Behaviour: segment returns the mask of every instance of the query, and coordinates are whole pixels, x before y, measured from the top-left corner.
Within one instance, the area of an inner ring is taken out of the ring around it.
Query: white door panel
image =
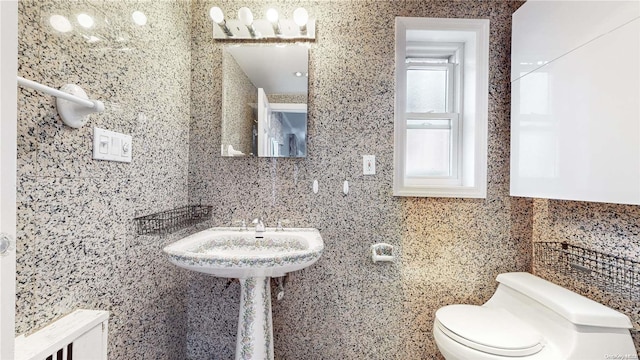
[[[271,151],[271,139],[270,135],[271,131],[271,116],[272,112],[270,104],[266,94],[263,88],[259,88],[258,91],[258,156],[271,156],[275,155]]]
[[[17,1],[11,0],[0,0],[0,167],[2,176],[0,176],[0,237],[7,239],[13,244],[7,248],[0,243],[0,248],[3,252],[0,256],[0,359],[13,359],[15,330],[15,250],[16,208],[16,145],[17,91]]]

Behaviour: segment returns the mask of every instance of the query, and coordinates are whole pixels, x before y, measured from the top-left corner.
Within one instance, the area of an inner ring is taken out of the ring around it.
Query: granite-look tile
[[[186,188],[186,180],[179,176],[174,177],[157,175],[146,177],[141,180],[131,188],[131,210],[134,212],[132,218],[139,217],[173,209],[187,205],[188,194]]]
[[[136,177],[146,174],[153,174],[157,177],[168,177],[185,176],[189,166],[184,160],[189,152],[187,124],[179,124],[176,119],[187,117],[180,113],[174,106],[168,106],[162,113],[155,113],[143,111],[137,114],[136,127],[132,134],[133,138],[132,151],[133,156],[132,169],[132,175]]]
[[[82,181],[66,180],[40,181],[33,186],[34,196],[37,200],[36,209],[38,218],[34,221],[41,230],[38,234],[36,254],[32,254],[38,261],[36,265],[37,281],[37,302],[30,305],[36,308],[47,309],[46,313],[40,313],[37,326],[41,326],[55,318],[66,314],[79,307],[102,309],[108,309],[112,306],[110,300],[115,290],[112,285],[120,283],[114,268],[120,250],[114,234],[118,233],[118,226],[107,219],[125,217],[126,209],[112,201],[101,203],[92,201],[92,197],[103,200],[100,195],[101,191],[112,194],[114,189],[106,189],[104,185],[91,179]],[[40,191],[56,195],[55,202],[48,204],[47,196],[40,196]]]
[[[124,49],[137,44],[154,42],[160,40],[164,43],[170,42],[187,46],[189,42],[188,22],[190,11],[188,3],[183,1],[166,1],[153,3],[149,1],[134,2],[130,1],[77,1],[49,0],[40,2],[41,15],[40,24],[42,30],[48,38],[48,42],[68,42],[70,46],[75,47],[99,46],[106,45],[110,47]],[[51,15],[61,15],[67,17],[71,24],[71,30],[63,33],[56,30],[48,23]],[[85,13],[93,18],[94,22],[92,26],[84,29],[77,21],[75,16],[80,13]],[[147,16],[147,23],[142,26],[133,23],[131,15],[133,11],[141,11]]]
[[[46,106],[38,104],[36,96],[32,91],[21,89],[18,93],[18,118],[22,120],[17,122],[17,162],[18,176],[37,176],[37,160],[39,137],[38,130],[40,122],[39,117],[45,117],[48,111]]]
[[[203,274],[192,273],[189,277],[188,318],[188,324],[189,328],[187,341],[188,345],[186,358],[191,359],[213,358],[218,359],[231,359],[235,351],[235,343],[239,310],[240,283],[236,280],[217,278]],[[225,301],[213,301],[220,298]]]
[[[126,190],[131,182],[127,179],[116,181],[108,179],[66,179],[42,178],[38,184],[38,192],[33,196],[37,198],[38,216],[38,224],[41,228],[40,236],[44,239],[64,239],[69,235],[75,237],[92,236],[103,232],[112,236],[127,234],[128,227],[124,221],[132,218],[133,213],[130,209]]]
[[[184,339],[186,332],[186,321],[183,298],[176,295],[187,293],[186,272],[169,263],[162,252],[162,248],[165,244],[176,240],[176,236],[171,235],[161,241],[156,237],[139,237],[135,239],[123,239],[124,253],[116,271],[121,278],[113,302],[119,305],[113,309],[117,329],[122,337],[118,342],[110,343],[110,353],[126,359],[133,354],[142,358],[166,357],[177,358],[185,352]],[[163,346],[177,346],[172,352]],[[157,344],[165,344],[159,348]]]
[[[76,1],[22,1],[19,12],[20,21],[21,74],[55,88],[67,82],[79,83],[89,95],[105,102],[106,112],[90,116],[88,127],[74,131],[62,125],[55,109],[54,99],[31,90],[23,90],[21,95],[19,147],[23,149],[20,163],[19,216],[20,252],[24,254],[17,263],[19,278],[17,321],[19,331],[31,331],[53,319],[79,307],[110,310],[109,358],[183,358],[186,350],[185,272],[170,264],[162,254],[163,241],[176,241],[175,237],[135,237],[132,219],[136,214],[184,205],[188,196],[187,188],[190,114],[190,51],[189,30],[190,6],[188,2]],[[134,135],[134,162],[129,165],[91,160],[91,129],[93,125]],[[75,27],[69,34],[57,33],[49,24],[49,18],[53,13],[67,16]],[[130,10],[142,5],[149,16],[148,32],[131,25]],[[79,31],[75,19],[76,12],[85,12],[95,16],[96,24],[92,30]],[[81,35],[96,36],[94,43]],[[149,150],[154,157],[146,157],[144,150]],[[165,56],[178,50],[179,56]],[[136,153],[137,143],[141,152]]]
[[[378,273],[369,271],[350,273],[346,276],[336,274],[331,277],[322,277],[322,282],[318,281],[322,266],[315,265],[301,272],[289,275],[285,291],[285,298],[279,302],[274,302],[274,325],[276,329],[276,344],[288,350],[284,358],[304,357],[302,348],[291,346],[289,335],[298,339],[307,334],[306,341],[313,342],[315,349],[333,342],[343,358],[389,358],[395,351],[398,338],[392,334],[398,333],[394,319],[400,315],[401,305],[401,293],[400,284],[395,277],[381,278]],[[302,301],[310,295],[314,298],[327,300],[327,307],[322,309],[306,306],[302,309],[296,309],[290,305]],[[339,329],[331,338],[318,338],[307,335],[326,331],[325,327]],[[382,325],[389,331],[383,335],[374,330]],[[377,342],[378,346],[372,347]]]
[[[111,15],[112,19],[110,29],[112,33],[111,38],[115,38],[119,35],[128,35],[132,42],[151,43],[155,42],[172,43],[182,48],[190,48],[190,30],[191,6],[189,1],[178,0],[180,1],[164,1],[160,2],[148,1],[105,1],[106,5],[104,11]],[[132,14],[135,10],[144,13],[148,22],[144,25],[139,25],[132,21]]]
[[[24,333],[37,326],[37,309],[31,305],[37,302],[38,290],[38,274],[37,269],[40,259],[37,240],[39,229],[36,222],[38,212],[33,196],[30,195],[34,188],[34,180],[26,178],[19,178],[17,196],[16,217],[18,221],[16,225],[16,262],[21,265],[16,267],[16,333]]]
[[[18,170],[21,175],[30,176],[35,176],[37,172],[37,162],[38,144],[41,140],[41,134],[39,130],[43,121],[52,121],[50,114],[55,105],[49,96],[32,89],[21,87],[18,93],[18,109],[20,121],[18,121]],[[45,36],[41,30],[39,21],[40,13],[39,3],[35,1],[19,1],[19,12],[24,15],[19,17],[18,70],[18,75],[30,80],[41,81],[45,70],[41,65],[40,58],[41,49],[45,41]]]

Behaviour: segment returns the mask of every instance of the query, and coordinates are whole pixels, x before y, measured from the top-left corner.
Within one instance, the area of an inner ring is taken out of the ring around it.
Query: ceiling
[[[233,45],[225,47],[225,51],[227,51],[232,55],[248,77],[257,88],[263,88],[267,94],[307,94],[308,47],[304,45],[293,44],[279,45]],[[295,77],[294,72],[300,72],[303,76]]]

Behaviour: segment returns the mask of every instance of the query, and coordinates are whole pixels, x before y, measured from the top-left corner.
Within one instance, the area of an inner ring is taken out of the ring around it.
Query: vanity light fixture
[[[238,19],[243,23],[241,24],[245,25],[248,30],[251,37],[255,39],[256,35],[255,30],[253,26],[253,15],[250,9],[246,7],[243,7],[238,10]]]
[[[278,18],[279,20],[279,15],[277,11],[273,8],[269,8],[266,12],[266,18],[272,25],[274,33],[277,36],[282,34],[282,33],[280,29]]]
[[[83,13],[81,13],[77,15],[77,20],[79,24],[83,27],[87,29],[92,28],[94,24],[94,20],[90,15]]]
[[[303,75],[303,73],[298,71],[296,71],[295,73],[294,71],[294,76],[298,77],[302,77]]]
[[[302,8],[297,8],[293,13],[293,19],[295,23],[300,29],[301,36],[302,35],[306,35],[307,33],[307,25],[309,18],[308,13],[305,8],[300,7]]]
[[[56,14],[54,14],[49,18],[49,22],[52,27],[57,31],[63,33],[69,32],[73,30],[73,27],[69,20],[64,16]]]
[[[146,16],[143,12],[139,11],[134,11],[132,14],[132,19],[136,25],[142,26],[146,25],[147,21],[147,17]]]
[[[210,10],[209,14],[212,20],[217,24],[227,37],[233,37],[233,33],[228,28],[224,19],[224,15],[222,11],[219,7],[212,7]]]
[[[219,26],[213,26],[213,35],[214,39],[248,40],[271,39],[281,39],[292,40],[299,39],[304,40],[315,39],[315,19],[311,19],[307,10],[301,7],[296,9],[293,13],[291,18],[283,18],[281,14],[274,8],[268,8],[263,18],[254,19],[252,12],[248,7],[241,7],[238,11],[238,18],[225,20],[222,8],[215,6],[209,9],[209,15],[214,22]]]

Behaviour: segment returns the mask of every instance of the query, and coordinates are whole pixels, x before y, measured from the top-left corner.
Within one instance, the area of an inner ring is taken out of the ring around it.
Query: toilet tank
[[[553,347],[556,353],[560,354],[562,359],[579,359],[604,358],[615,355],[624,356],[636,355],[636,351],[629,330],[632,326],[630,319],[626,315],[564,288],[528,273],[518,272],[497,275],[498,288],[490,300],[482,306],[506,309],[538,330],[545,339],[545,346]]]
[[[516,273],[506,273],[498,275],[496,279],[499,283],[504,285],[532,299],[545,306],[575,325],[593,326],[630,329],[632,326],[630,319],[625,315],[606,306],[545,280],[528,273],[522,272]]]

